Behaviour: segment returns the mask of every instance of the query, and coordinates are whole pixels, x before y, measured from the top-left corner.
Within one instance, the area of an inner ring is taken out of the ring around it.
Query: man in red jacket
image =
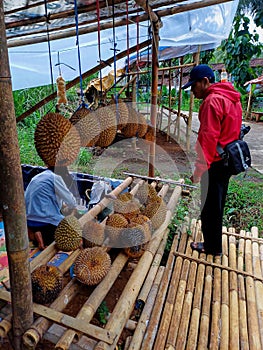
[[[199,65],[194,67],[190,73],[190,81],[181,88],[185,89],[191,85],[191,90],[196,98],[203,100],[199,110],[199,118],[200,124],[196,146],[197,155],[194,172],[191,177],[192,183],[197,183],[201,181],[201,219],[204,242],[192,242],[191,248],[203,253],[218,255],[222,254],[222,228],[223,214],[230,176],[229,170],[220,157],[217,151],[218,143],[223,148],[229,143],[239,138],[242,121],[242,108],[240,100],[240,95],[229,82],[222,82],[215,83],[215,78],[213,70],[208,65]]]

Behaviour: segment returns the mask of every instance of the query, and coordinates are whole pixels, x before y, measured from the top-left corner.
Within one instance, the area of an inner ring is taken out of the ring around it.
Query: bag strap
[[[222,159],[226,159],[227,158],[227,154],[224,150],[219,143],[218,143],[216,147],[216,149],[218,153]]]

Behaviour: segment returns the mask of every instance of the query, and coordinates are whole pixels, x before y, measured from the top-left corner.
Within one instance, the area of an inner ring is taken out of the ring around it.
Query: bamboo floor
[[[136,340],[132,339],[131,344],[127,349],[153,350],[194,349],[255,349],[259,350],[263,348],[263,239],[258,238],[258,231],[255,226],[250,232],[241,232],[236,234],[233,228],[223,230],[223,257],[214,257],[210,255],[200,254],[190,248],[190,243],[194,240],[201,240],[200,222],[193,220],[190,225],[191,235],[189,235],[189,226],[185,225],[179,237],[175,237],[173,245],[159,290],[141,344],[134,346]]]

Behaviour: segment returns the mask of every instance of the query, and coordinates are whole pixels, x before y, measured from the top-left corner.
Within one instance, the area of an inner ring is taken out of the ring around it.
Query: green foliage
[[[100,323],[104,325],[107,323],[107,317],[109,314],[109,310],[105,301],[103,301],[100,305],[98,309],[97,310],[97,314],[99,318]]]
[[[260,56],[262,48],[262,46],[259,42],[259,36],[255,33],[251,34],[249,31],[249,25],[250,21],[248,17],[237,15],[235,18],[233,28],[227,40],[223,41],[222,46],[222,50],[225,54],[224,61],[227,71],[231,73],[232,76],[237,87],[243,86],[245,82],[254,78],[255,77],[255,73],[249,64],[252,57]]]
[[[224,214],[224,225],[228,227],[231,226],[235,227],[237,231],[241,229],[249,231],[252,226],[257,226],[262,236],[263,230],[263,177],[260,175],[251,175],[246,179],[241,175],[231,179],[230,182]]]

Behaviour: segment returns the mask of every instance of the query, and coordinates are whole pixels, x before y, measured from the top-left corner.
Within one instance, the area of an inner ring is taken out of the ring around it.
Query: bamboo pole
[[[179,327],[184,332],[178,340],[179,348],[183,348],[182,345],[186,339],[185,335],[187,331],[189,318],[189,314],[191,306],[191,293],[188,293],[189,289],[187,287],[193,290],[194,286],[195,273],[195,269],[192,270],[192,275],[193,279],[188,283],[188,277],[190,266],[190,261],[186,259],[183,261],[183,265],[174,305],[171,319],[166,343],[166,347],[176,348],[177,338],[179,334]],[[191,249],[188,243],[186,254],[189,254]],[[197,255],[197,251],[193,253]],[[197,265],[195,262],[191,264]]]
[[[247,323],[247,317],[246,296],[244,278],[241,274],[238,274],[238,285],[239,305],[240,315],[239,320],[240,340],[240,344],[242,344],[242,348],[245,350],[249,350],[248,332]],[[245,236],[245,231],[240,230],[240,237],[238,243],[238,249],[237,266],[238,270],[243,270],[244,266],[244,257],[245,241],[243,237]]]
[[[198,350],[202,350],[208,347],[208,336],[209,332],[210,316],[211,299],[212,291],[212,282],[213,278],[212,274],[213,272],[212,267],[208,266],[206,268],[204,285],[203,298],[203,302],[201,314],[199,333],[198,345],[197,348]],[[207,255],[207,260],[208,262],[212,262],[212,257],[211,255]]]
[[[254,286],[255,284],[256,301],[257,309],[257,313],[259,328],[261,330],[260,334],[261,342],[261,347],[263,347],[263,333],[262,328],[263,330],[263,302],[262,298],[263,294],[263,285],[262,281],[256,280],[255,279]],[[261,269],[259,254],[259,247],[258,242],[253,241],[252,246],[252,262],[254,275],[258,277],[262,277],[263,275]],[[251,230],[252,237],[258,238],[258,231],[257,227],[252,227]]]
[[[0,180],[0,210],[3,216],[10,279],[11,289],[12,312],[13,316],[12,321],[12,344],[15,350],[21,348],[22,333],[33,323],[33,308],[31,288],[31,280],[29,262],[29,244],[27,231],[22,174],[20,163],[19,149],[15,119],[15,114],[12,91],[12,85],[7,46],[3,1],[4,0],[0,0],[0,32],[1,38],[0,61],[0,136],[0,165],[1,169]]]
[[[209,345],[211,349],[218,349],[219,347],[220,340],[221,322],[221,311],[220,313],[221,305],[221,290],[222,286],[221,281],[221,271],[219,268],[215,268],[214,271],[213,294],[212,292],[212,306],[211,325],[210,338],[210,343]],[[219,264],[221,259],[219,259],[221,258],[216,256],[215,258],[215,262]]]
[[[88,299],[83,305],[76,317],[76,318],[80,320],[87,325],[90,322],[96,311],[107,294],[123,268],[127,262],[128,258],[124,253],[120,253],[114,261],[108,273],[105,277],[95,289]],[[54,349],[61,350],[65,350],[69,348],[77,333],[73,330],[68,329],[63,335],[57,343]]]
[[[172,244],[171,251],[169,255],[163,277],[159,288],[154,307],[151,314],[145,335],[143,340],[141,349],[139,350],[144,350],[153,349],[153,345],[157,331],[156,324],[158,324],[161,316],[162,308],[166,295],[170,281],[175,260],[175,256],[171,253],[178,247],[178,236],[175,236]]]
[[[256,299],[255,292],[255,288],[254,281],[252,277],[247,277],[245,281],[246,289],[246,293],[248,317],[249,344],[249,348],[253,350],[255,349],[258,350],[262,349],[261,345],[259,325],[258,322],[258,317],[254,317],[257,315]],[[245,251],[245,268],[247,272],[252,273],[253,269],[252,260],[252,248],[250,240],[246,240]]]
[[[232,0],[203,0],[201,3],[198,1],[189,4],[177,6],[165,9],[159,10],[158,13],[159,17],[169,16],[178,13],[186,12],[187,11],[206,7],[219,4],[220,3],[226,3]],[[13,47],[43,42],[47,42],[47,37],[46,34],[41,36],[35,36],[34,38],[13,40],[8,42],[8,47]],[[60,32],[51,34],[49,38],[50,41],[55,40],[62,39],[66,37],[71,37],[76,35],[75,28],[70,30],[61,30]],[[97,32],[98,28],[97,23],[93,24],[94,25],[80,27],[79,32],[80,35],[95,32]],[[145,13],[139,16],[130,16],[128,23],[131,24],[137,20],[140,22],[148,20],[148,15],[149,14]],[[101,24],[100,29],[102,31],[113,27],[112,19],[109,21]],[[121,26],[127,25],[127,19],[124,17],[114,23],[115,28]]]
[[[152,38],[152,71],[151,94],[151,108],[150,117],[151,125],[153,129],[153,140],[150,144],[149,150],[149,154],[148,175],[153,177],[155,172],[155,158],[156,136],[156,122],[157,114],[158,92],[158,67],[159,63],[158,61],[159,39],[159,29],[161,26],[161,20],[155,18],[156,15],[151,11],[149,6],[147,6],[147,10],[149,13],[151,19],[152,31],[153,31]]]
[[[47,96],[32,107],[28,110],[16,118],[17,123],[18,122],[24,119],[43,106],[54,99],[57,98],[57,93],[56,91],[51,94]],[[104,62],[100,63],[96,66],[82,74],[82,79],[84,79],[97,72],[102,68],[106,67],[108,64],[112,64],[114,62],[114,58],[113,56]],[[65,88],[67,90],[79,83],[79,77],[78,77],[67,83],[66,84]],[[126,49],[116,55],[116,60],[126,57],[127,53]],[[146,40],[146,41],[140,44],[139,45],[139,49],[141,49],[147,46],[148,46],[151,41],[150,40]],[[138,51],[138,45],[135,45],[129,49],[130,53],[136,52],[137,49]]]
[[[193,300],[192,309],[191,321],[190,322],[187,340],[186,347],[187,350],[196,349],[197,347],[198,333],[200,320],[202,300],[203,289],[204,287],[205,265],[199,262],[196,277],[196,281]],[[199,242],[201,234],[201,225],[200,221],[197,221],[193,232],[195,232],[194,240]],[[200,254],[200,258],[204,258],[205,254]],[[193,254],[194,256],[194,251]]]
[[[141,344],[143,340],[144,335],[147,328],[147,325],[151,316],[152,310],[156,301],[156,298],[159,287],[164,274],[165,268],[164,266],[159,266],[158,269],[157,273],[155,277],[149,293],[145,304],[142,312],[139,319],[137,328],[136,329],[134,333],[129,348],[128,346],[128,350],[140,350]]]
[[[167,238],[169,231],[167,230],[155,256],[148,274],[146,279],[142,287],[138,296],[138,301],[141,303],[145,304],[146,300],[151,289],[157,274],[163,255],[165,247],[167,242]]]
[[[141,286],[146,276],[149,269],[150,265],[157,250],[164,233],[164,231],[159,229],[159,233],[149,244],[146,250],[140,259],[136,268],[133,272],[122,293],[114,309],[110,318],[105,327],[107,331],[111,330],[112,333],[115,334],[115,338],[112,344],[110,345],[105,342],[100,341],[97,345],[94,350],[100,350],[107,349],[111,350],[115,349],[117,343],[122,330],[132,310],[137,296],[139,292]]]
[[[26,348],[30,349],[34,349],[52,324],[52,321],[42,316],[36,319],[32,326],[24,333],[23,338],[23,343]],[[62,311],[71,300],[76,296],[79,289],[79,285],[75,283],[75,279],[72,279],[62,291],[58,297],[49,307],[53,309],[58,311]]]
[[[154,350],[163,349],[165,345],[166,339],[168,332],[173,310],[177,292],[180,281],[181,272],[183,267],[183,260],[181,257],[177,257],[174,268],[173,267],[172,276],[168,288],[168,292],[163,309],[163,313],[161,321],[159,325],[157,332],[156,340],[154,344]],[[186,234],[183,234],[181,238],[178,250],[181,251],[185,251],[187,240]],[[183,233],[186,231],[186,225],[183,225],[182,230]],[[153,322],[157,321],[154,318]],[[155,328],[156,324],[155,322]]]
[[[180,68],[179,79],[179,85],[178,102],[178,110],[177,117],[175,125],[175,133],[174,133],[177,137],[178,143],[180,143],[180,130],[181,118],[180,120],[181,113],[182,95],[182,86],[183,70],[184,69]],[[183,61],[184,57],[180,57],[180,63],[181,67],[183,65]]]
[[[222,272],[222,286],[225,286],[222,289],[221,312],[222,323],[221,330],[220,346],[220,350],[228,350],[229,348],[229,276],[228,271],[223,269]],[[225,233],[226,229],[223,228],[222,243],[223,250],[222,261],[222,266],[224,267],[228,266],[228,238],[226,234]]]
[[[33,265],[34,259],[32,260],[30,264],[30,268],[31,272],[36,268],[41,265],[48,263],[50,259],[50,254],[43,254],[46,250],[50,252],[52,252],[54,247],[54,243],[53,243],[48,247],[35,258],[40,257],[42,253],[43,255],[42,263],[41,264],[41,259],[36,259],[39,261]],[[12,326],[11,322],[12,318],[12,312],[10,312],[10,314],[0,322],[0,334],[4,337],[5,335],[5,338],[10,330],[11,330]],[[72,252],[72,253],[59,267],[61,273],[64,274],[74,262],[80,251],[80,249],[75,250],[77,251]]]
[[[239,349],[239,319],[238,296],[237,273],[233,271],[229,271],[229,287],[230,291],[229,294],[230,316],[230,327],[229,331],[230,339],[229,345],[231,349]],[[236,241],[234,236],[229,236],[229,267],[236,270]],[[229,231],[234,232],[230,227]]]
[[[180,324],[178,330],[178,334],[175,342],[172,343],[173,346],[178,349],[185,349],[187,340],[186,334],[188,334],[188,330],[190,325],[190,319],[192,308],[192,304],[194,295],[196,279],[197,275],[197,268],[198,266],[196,262],[191,262],[190,264],[188,277],[184,300],[183,307]],[[193,250],[193,256],[197,256],[198,252]],[[172,333],[172,329],[170,326],[170,330]],[[187,254],[190,254],[189,249]],[[175,321],[173,317],[172,322]],[[169,343],[169,336],[167,343]]]
[[[112,200],[112,199],[104,197],[102,200],[86,213],[79,219],[80,224],[83,226],[86,222],[91,220],[95,217],[105,208],[109,205]],[[129,186],[132,182],[132,177],[127,177],[121,184],[112,191],[110,192],[109,196],[112,197],[116,196]]]

